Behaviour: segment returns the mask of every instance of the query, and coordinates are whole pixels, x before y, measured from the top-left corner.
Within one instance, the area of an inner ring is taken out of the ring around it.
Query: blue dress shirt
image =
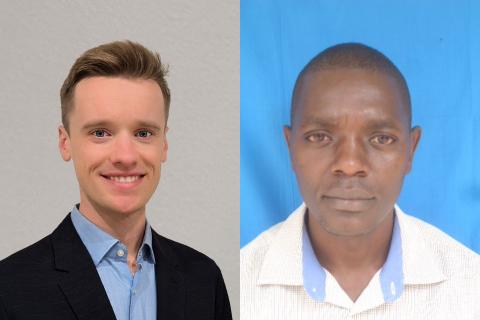
[[[128,250],[124,244],[99,228],[83,216],[75,205],[71,213],[71,219],[76,230],[91,256],[116,316],[117,320],[156,320],[156,293],[155,270],[155,260],[152,247],[152,234],[150,226],[146,224],[145,234],[137,256],[137,271],[132,275],[127,263]]]
[[[385,302],[391,302],[399,298],[403,290],[403,263],[400,230],[397,216],[395,215],[392,237],[387,258],[381,270],[379,275],[381,291]],[[318,301],[324,301],[326,296],[326,273],[324,269],[320,264],[317,259],[311,244],[307,229],[304,224],[302,239],[303,269],[304,288],[311,297]]]

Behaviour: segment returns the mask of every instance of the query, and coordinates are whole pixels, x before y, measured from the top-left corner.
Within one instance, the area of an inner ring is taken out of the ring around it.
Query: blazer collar
[[[157,296],[157,319],[166,320],[182,320],[186,317],[184,313],[186,300],[186,293],[184,273],[182,269],[182,262],[176,254],[171,246],[170,241],[158,234],[152,229],[153,242],[153,250],[156,261],[155,265]]]
[[[79,237],[74,227],[69,214],[54,231],[51,236],[55,267],[58,271],[64,273],[60,276],[59,287],[65,296],[73,311],[79,320],[102,319],[108,319],[115,320],[115,315],[94,264],[92,259],[83,243]]]
[[[304,202],[300,207],[293,212],[285,221],[273,228],[277,228],[263,261],[257,282],[259,285],[268,284],[303,286],[302,243],[302,233],[306,208]],[[407,215],[396,205],[395,208],[398,219],[402,244],[404,281],[404,285],[425,284],[431,284],[440,282],[446,279],[439,262],[432,252],[418,227],[418,222],[416,223],[413,218]]]

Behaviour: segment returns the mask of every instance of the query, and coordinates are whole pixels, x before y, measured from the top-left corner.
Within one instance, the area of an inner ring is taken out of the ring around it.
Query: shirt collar
[[[395,214],[393,230],[389,251],[385,262],[379,274],[380,285],[385,302],[395,301],[403,291],[403,271],[401,239],[400,231],[397,217]],[[325,270],[318,261],[313,250],[307,229],[304,224],[302,235],[302,245],[303,273],[304,287],[308,294],[314,299],[320,301],[324,301],[326,294],[326,274]]]
[[[78,209],[78,205],[75,205],[71,212],[71,219],[74,226],[81,239],[91,256],[96,267],[113,247],[120,242],[120,241],[104,231],[86,218]],[[152,263],[155,263],[155,259],[152,247],[152,232],[149,224],[147,221],[142,243],[139,251],[143,253],[143,259]]]
[[[261,285],[268,284],[304,286],[303,273],[303,230],[306,207],[304,203],[293,212],[282,224],[278,225],[263,261],[257,283]],[[399,207],[395,206],[396,219],[400,236],[400,244],[399,249],[402,257],[403,285],[438,283],[446,279],[441,267],[440,261],[434,256],[433,251],[426,242],[418,225],[411,219],[415,219],[405,214]],[[386,282],[387,288],[391,293],[390,284]],[[393,257],[399,253],[392,252]],[[397,284],[395,290],[398,291]]]

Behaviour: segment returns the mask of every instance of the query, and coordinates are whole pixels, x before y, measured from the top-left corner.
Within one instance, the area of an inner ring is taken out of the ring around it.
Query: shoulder
[[[53,256],[51,248],[50,235],[37,242],[11,255],[0,262],[0,301],[7,297],[11,299],[19,299],[33,291],[38,285],[43,284],[47,285],[54,280]]]
[[[156,255],[159,253],[166,257],[170,261],[176,263],[180,269],[187,273],[196,274],[207,272],[211,274],[215,274],[220,273],[220,269],[212,258],[201,252],[186,245],[167,238],[159,234],[152,230],[154,245],[154,251]]]
[[[267,255],[281,229],[285,222],[281,222],[271,227],[259,235],[247,245],[240,250],[240,289],[244,292],[250,292],[250,294],[253,298],[252,292],[256,290],[258,281],[261,277],[262,269],[266,260]],[[242,294],[241,296],[242,304],[245,304],[243,300],[248,298]]]
[[[160,277],[160,281],[168,279],[167,273],[171,273],[175,274],[179,271],[181,274],[186,287],[187,300],[193,301],[186,310],[187,317],[202,317],[207,307],[208,311],[216,313],[205,317],[207,318],[224,319],[232,319],[228,296],[223,277],[219,268],[212,258],[188,246],[172,240],[160,235],[152,230],[153,242],[153,248],[156,264],[159,265],[157,277]]]
[[[250,269],[263,260],[275,237],[278,232],[281,228],[284,222],[280,222],[263,232],[259,235],[253,240],[241,249],[240,254],[241,269]]]
[[[297,296],[286,293],[285,289],[302,283],[301,245],[304,217],[304,205],[293,212],[286,220],[271,227],[259,235],[251,242],[241,249],[240,258],[240,308],[242,312],[242,318],[255,319],[265,317],[264,309],[266,305],[284,306],[292,299],[297,299]]]
[[[285,268],[291,271],[297,269],[298,265],[298,257],[301,253],[301,245],[302,233],[306,208],[303,203],[295,210],[283,221],[274,225],[259,235],[251,242],[241,249],[240,258],[240,264],[241,282],[255,282],[259,275],[263,266],[276,261],[283,261]],[[269,265],[269,268],[274,266]]]
[[[11,277],[20,271],[24,271],[36,269],[44,267],[50,267],[52,264],[52,253],[50,237],[50,235],[35,243],[9,256],[0,262],[0,279],[7,277]]]
[[[71,244],[75,242],[78,244],[82,242],[76,233],[70,218],[70,214],[68,214],[56,228],[52,233],[35,243],[9,256],[0,262],[0,277],[4,277],[4,273],[12,271],[15,274],[19,274],[21,275],[31,271],[42,270],[54,270],[55,254],[54,243]]]
[[[480,269],[480,256],[476,253],[447,234],[436,227],[418,218],[403,213],[404,226],[413,231],[422,241],[427,249],[437,261],[442,270],[447,277],[453,278],[467,274],[470,276],[474,273],[477,274]]]
[[[306,206],[303,202],[299,207],[289,214],[287,218],[281,222],[274,225],[259,235],[252,241],[243,248],[241,250],[241,269],[256,266],[264,260],[265,256],[271,247],[280,247],[282,252],[276,252],[282,256],[286,251],[290,254],[298,251],[301,241],[304,219],[306,210]]]

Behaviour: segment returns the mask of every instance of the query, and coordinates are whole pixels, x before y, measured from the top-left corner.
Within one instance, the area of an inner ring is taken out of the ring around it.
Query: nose
[[[137,165],[138,157],[138,150],[136,149],[135,142],[126,134],[124,135],[117,135],[116,139],[112,146],[112,150],[110,155],[110,159],[114,166],[120,169],[129,169]]]
[[[340,140],[335,150],[335,155],[332,167],[332,173],[337,176],[362,177],[366,177],[368,174],[368,164],[367,153],[364,146],[361,141],[359,141],[353,137]]]

